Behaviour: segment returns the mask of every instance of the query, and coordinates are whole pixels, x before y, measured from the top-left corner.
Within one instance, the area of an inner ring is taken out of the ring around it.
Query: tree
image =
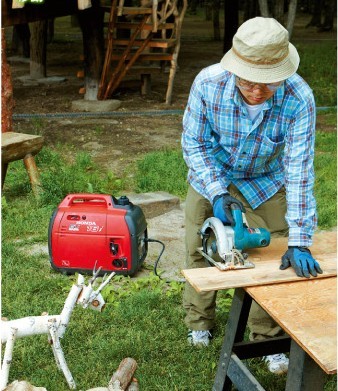
[[[268,0],[259,0],[259,4],[261,16],[266,17],[273,17],[286,27],[289,33],[289,37],[291,37],[297,8],[297,0],[290,0],[288,3],[284,0],[276,0],[273,2],[272,13],[269,9]],[[287,21],[285,24],[285,9],[287,9]]]
[[[227,52],[232,46],[232,40],[239,26],[239,7],[238,0],[227,1],[225,0],[224,3],[224,38],[223,53]]]

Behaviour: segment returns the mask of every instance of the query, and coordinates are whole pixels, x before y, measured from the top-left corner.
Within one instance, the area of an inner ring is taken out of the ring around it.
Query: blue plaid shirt
[[[189,169],[188,180],[195,190],[211,202],[215,196],[226,192],[232,182],[241,192],[254,209],[274,195],[284,185],[286,189],[287,211],[286,218],[289,228],[289,246],[310,246],[317,221],[315,200],[313,195],[314,175],[313,165],[315,132],[315,104],[312,91],[304,80],[297,73],[282,83],[273,96],[264,103],[263,109],[254,122],[251,121],[238,89],[235,84],[235,75],[222,69],[219,63],[200,71],[193,84],[183,119],[182,145],[184,158]]]

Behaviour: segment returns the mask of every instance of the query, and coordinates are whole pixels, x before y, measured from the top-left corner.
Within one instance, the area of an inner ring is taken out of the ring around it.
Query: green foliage
[[[336,41],[324,41],[322,40],[318,43],[311,41],[311,46],[303,43],[296,46],[300,56],[300,64],[298,72],[307,82],[313,90],[317,106],[337,106],[337,68],[336,45]]]
[[[150,273],[149,276],[132,279],[129,277],[118,276],[114,278],[115,285],[105,287],[102,294],[107,304],[113,305],[114,307],[118,307],[125,298],[133,295],[137,292],[146,290],[160,294],[164,294],[168,297],[176,297],[182,293],[183,289],[183,283],[176,281],[172,281],[168,283],[153,273]]]
[[[317,132],[316,140],[315,169],[316,178],[315,185],[315,194],[317,202],[318,218],[318,223],[320,228],[325,229],[336,226],[337,222],[337,161],[336,157],[337,145],[337,134],[334,132]]]
[[[136,186],[136,192],[165,191],[183,198],[186,196],[187,188],[187,184],[186,180],[187,174],[187,168],[183,159],[181,150],[164,150],[147,154],[143,159],[138,162],[137,167],[137,172],[135,176]]]
[[[43,192],[41,198],[42,204],[59,203],[67,194],[74,193],[107,193],[109,194],[116,193],[121,190],[121,182],[116,182],[113,176],[103,178],[98,168],[93,162],[91,157],[86,153],[78,153],[75,158],[74,162],[68,165],[63,162],[60,155],[48,150],[44,155],[39,156],[42,169],[48,162],[48,169],[42,170],[41,179]],[[54,164],[50,164],[51,160]]]
[[[62,154],[62,153],[45,146],[36,157],[37,165],[40,171],[41,190],[40,203],[43,206],[52,205],[56,206],[67,194],[74,193],[102,193],[118,195],[125,185],[124,180],[111,172],[102,173],[100,169],[94,163],[89,154],[81,152],[75,155],[74,162],[68,162]],[[23,166],[21,161],[11,163],[10,169],[6,178],[6,196],[9,198],[21,196],[26,196],[32,191],[28,179],[27,174]]]

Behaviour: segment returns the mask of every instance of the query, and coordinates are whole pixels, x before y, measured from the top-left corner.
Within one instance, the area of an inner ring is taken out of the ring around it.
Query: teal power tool
[[[270,241],[270,235],[269,231],[263,228],[249,228],[246,222],[243,222],[243,216],[245,216],[236,204],[232,204],[231,209],[235,224],[232,226],[223,224],[220,219],[213,217],[207,219],[204,223],[200,231],[202,242],[202,247],[197,249],[211,266],[215,266],[222,271],[234,269],[255,268],[254,264],[248,260],[248,254],[243,251],[252,248],[265,247],[269,245]]]

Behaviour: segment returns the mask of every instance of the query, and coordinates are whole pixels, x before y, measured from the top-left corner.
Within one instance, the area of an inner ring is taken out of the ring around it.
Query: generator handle
[[[82,205],[80,204],[94,205],[94,201],[98,201],[100,203],[104,204],[108,208],[112,206],[113,205],[113,201],[112,196],[103,194],[81,193],[77,194],[70,194],[61,202],[60,206],[62,206],[67,207],[75,204]],[[97,206],[97,203],[95,203],[95,206]]]

